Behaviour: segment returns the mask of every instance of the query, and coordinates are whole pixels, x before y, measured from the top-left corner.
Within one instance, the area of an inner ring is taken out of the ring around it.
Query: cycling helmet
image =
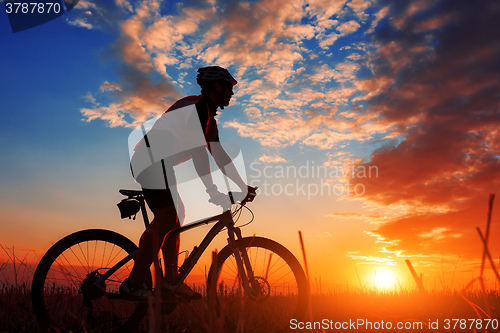
[[[227,69],[222,68],[218,66],[207,66],[209,67],[198,68],[197,82],[202,88],[205,83],[220,80],[231,82],[233,86],[237,84],[237,82],[232,76]]]

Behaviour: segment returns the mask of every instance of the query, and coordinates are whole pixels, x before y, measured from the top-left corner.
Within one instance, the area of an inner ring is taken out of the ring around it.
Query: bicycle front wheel
[[[289,329],[291,319],[302,319],[307,309],[308,303],[308,285],[306,277],[300,264],[290,251],[275,241],[259,237],[247,237],[236,242],[241,254],[244,250],[248,255],[255,279],[250,283],[254,292],[251,296],[245,296],[234,254],[228,245],[218,253],[216,265],[212,264],[208,280],[208,287],[209,297],[215,297],[216,301],[211,301],[216,307],[215,315],[220,318],[224,316],[222,321],[226,331],[233,332],[237,331],[254,332],[281,332]]]
[[[133,242],[121,235],[112,231],[97,229],[81,231],[68,235],[53,245],[43,257],[38,265],[33,278],[32,287],[32,296],[33,308],[42,329],[47,330],[53,328],[62,332],[84,333],[111,332],[118,333],[131,332],[137,327],[147,311],[147,304],[135,302],[124,298],[119,294],[118,289],[122,281],[127,278],[133,265],[133,259],[123,265],[105,281],[101,288],[96,288],[93,283],[103,274],[129,254],[137,250],[137,246]],[[147,281],[151,286],[151,275]]]

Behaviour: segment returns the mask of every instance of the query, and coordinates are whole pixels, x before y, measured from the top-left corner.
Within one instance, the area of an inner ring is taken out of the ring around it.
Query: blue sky
[[[324,179],[313,177],[299,180],[307,184],[363,184],[363,196],[262,195],[254,204],[257,216],[264,216],[275,223],[255,222],[250,231],[280,240],[297,250],[296,231],[303,230],[314,257],[329,252],[334,263],[343,267],[346,279],[333,272],[325,273],[333,280],[344,281],[354,276],[354,266],[390,265],[403,272],[405,257],[413,260],[431,275],[438,259],[445,252],[450,263],[464,250],[464,274],[476,268],[478,243],[473,216],[484,216],[488,193],[499,190],[499,123],[498,33],[493,21],[500,8],[494,2],[440,1],[292,1],[270,0],[243,2],[193,1],[174,4],[168,1],[81,1],[68,14],[40,26],[13,34],[5,14],[0,14],[1,107],[0,138],[0,206],[4,213],[1,243],[43,252],[55,239],[81,228],[105,227],[125,233],[136,241],[141,225],[123,224],[118,218],[115,205],[120,199],[118,188],[137,188],[129,174],[127,136],[136,125],[163,112],[179,97],[200,93],[194,79],[198,67],[215,64],[229,68],[238,81],[231,105],[217,116],[222,139],[241,145],[247,167],[254,161],[257,168],[313,165],[331,168],[378,167],[380,177],[364,178],[353,175]],[[296,179],[271,177],[270,184],[295,184]],[[313,269],[321,267],[320,260],[312,261]]]

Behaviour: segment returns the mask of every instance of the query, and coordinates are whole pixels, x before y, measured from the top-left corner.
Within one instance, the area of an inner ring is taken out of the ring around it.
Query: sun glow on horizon
[[[386,268],[381,268],[383,269],[378,269],[374,271],[374,287],[378,289],[389,289],[394,287],[397,283],[397,277],[395,273],[391,270]]]

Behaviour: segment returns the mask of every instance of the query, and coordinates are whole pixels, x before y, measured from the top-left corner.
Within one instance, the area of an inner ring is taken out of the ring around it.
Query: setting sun
[[[57,331],[94,333],[187,331],[192,333],[234,331],[250,333],[360,331],[389,332],[500,331],[500,1],[435,0],[188,0],[60,0],[46,1],[0,0],[0,64],[0,277],[0,333]],[[154,307],[145,301],[154,296]]]
[[[376,270],[374,273],[374,286],[378,289],[385,289],[392,288],[396,285],[397,281],[396,276],[393,271],[383,268],[385,269]]]

